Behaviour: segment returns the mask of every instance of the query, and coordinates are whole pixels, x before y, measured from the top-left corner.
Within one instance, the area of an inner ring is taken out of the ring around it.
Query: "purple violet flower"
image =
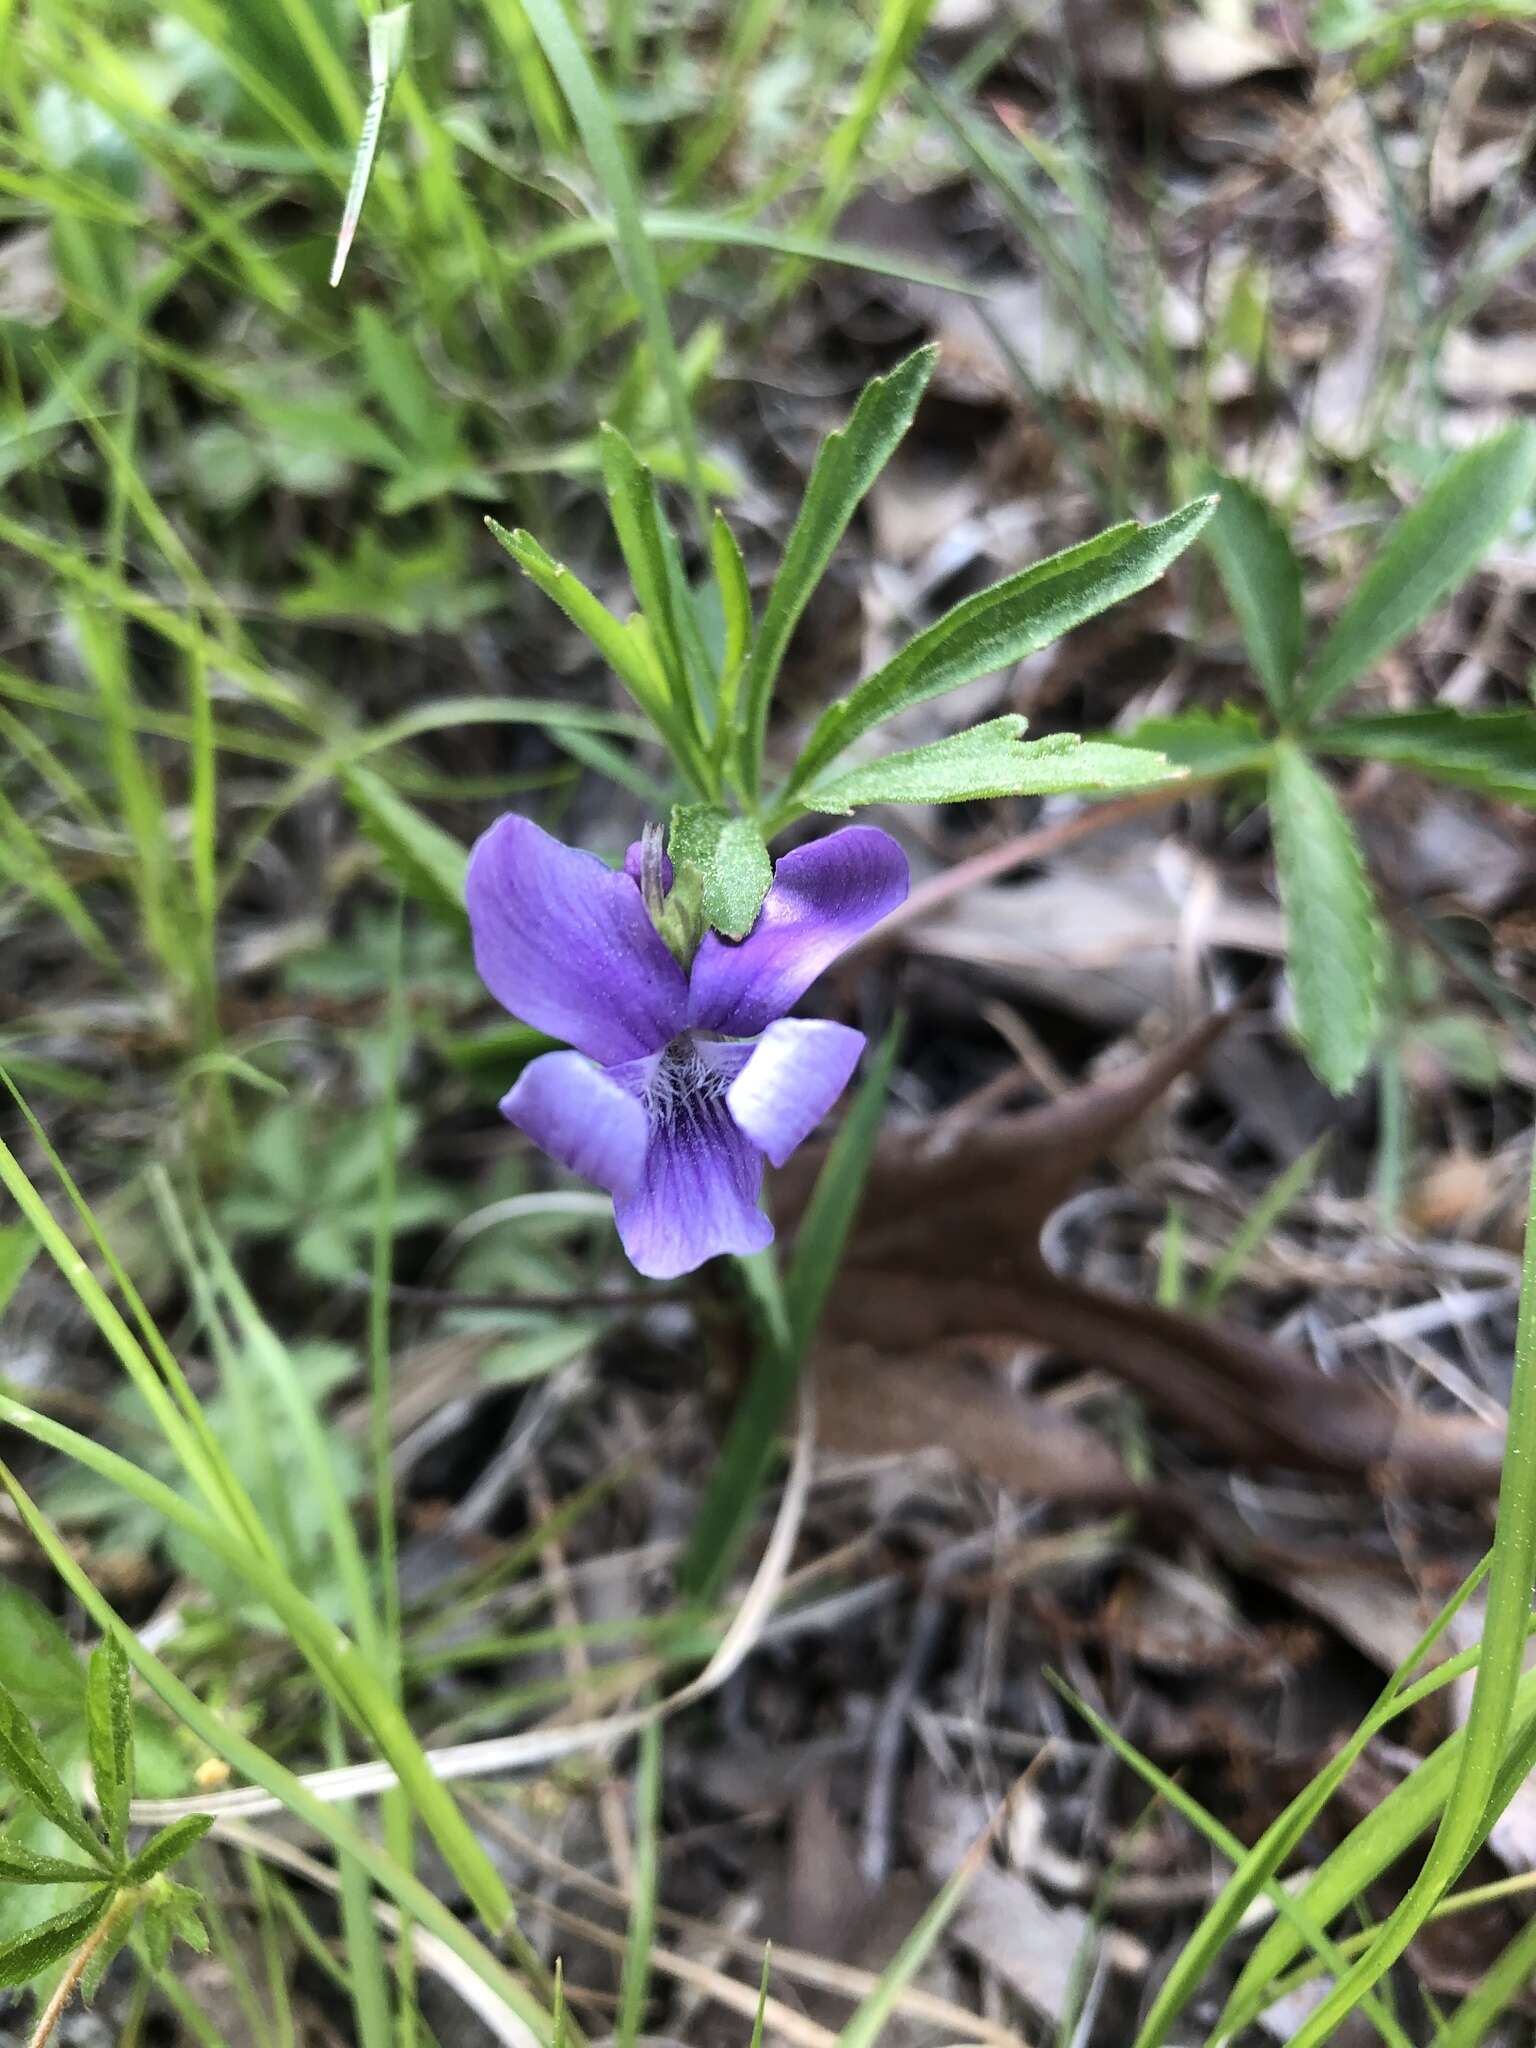
[[[717,1253],[754,1253],[772,1241],[773,1227],[758,1205],[765,1158],[781,1166],[842,1094],[865,1043],[864,1034],[841,1024],[784,1015],[824,969],[907,896],[908,866],[899,845],[877,828],[850,826],[784,856],[752,931],[738,943],[706,931],[689,972],[679,966],[646,911],[634,849],[623,873],[554,839],[526,818],[509,813],[482,835],[471,853],[465,890],[478,971],[492,994],[513,1014],[574,1047],[534,1058],[500,1105],[504,1114],[555,1159],[611,1193],[623,1248],[640,1273],[663,1279],[686,1273]]]

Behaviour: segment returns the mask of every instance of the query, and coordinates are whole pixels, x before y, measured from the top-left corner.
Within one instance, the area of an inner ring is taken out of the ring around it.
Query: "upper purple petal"
[[[687,987],[681,970],[646,915],[639,890],[627,875],[610,870],[593,855],[564,846],[525,817],[507,813],[478,840],[470,856],[465,890],[477,968],[491,993],[512,1013],[608,1066],[656,1051],[682,1028]]]
[[[501,1104],[502,1113],[547,1153],[578,1174],[614,1194],[630,1191],[641,1179],[648,1142],[647,1120],[643,1105],[605,1072],[574,1051],[550,1052],[530,1062]]]
[[[789,853],[776,863],[774,880],[752,932],[737,944],[707,932],[694,961],[689,989],[688,1024],[741,1036],[753,1036],[784,1015],[819,975],[859,937],[904,900],[909,886],[906,855],[890,836],[874,827],[852,826]]]
[[[726,1106],[739,1129],[765,1152],[775,1166],[782,1166],[831,1108],[846,1087],[865,1044],[863,1032],[826,1020],[782,1019],[768,1025],[726,1093]]]

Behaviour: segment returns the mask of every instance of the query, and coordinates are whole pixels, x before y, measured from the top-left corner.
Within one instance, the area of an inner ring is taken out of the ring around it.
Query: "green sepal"
[[[692,866],[678,867],[674,863],[674,883],[666,898],[657,928],[664,942],[685,973],[689,971],[707,926],[703,910],[704,883],[700,872]]]
[[[704,923],[729,938],[740,939],[752,929],[772,881],[773,866],[760,828],[753,819],[732,815],[711,805],[695,804],[673,807],[668,848],[677,875],[693,868],[702,880],[701,906]]]

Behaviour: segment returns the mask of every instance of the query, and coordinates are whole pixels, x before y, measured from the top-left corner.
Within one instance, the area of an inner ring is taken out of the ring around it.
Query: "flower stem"
[[[124,1914],[134,1911],[134,1897],[120,1894],[78,1949],[42,2013],[28,2043],[28,2048],[45,2048],[98,1950],[116,1929]]]

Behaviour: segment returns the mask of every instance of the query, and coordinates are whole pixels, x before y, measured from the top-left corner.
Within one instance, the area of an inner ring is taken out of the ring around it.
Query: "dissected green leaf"
[[[612,519],[640,608],[677,705],[684,687],[685,665],[674,586],[669,569],[663,517],[652,472],[641,463],[624,435],[606,422],[599,430],[601,464]]]
[[[378,848],[390,870],[410,895],[457,925],[465,921],[464,890],[467,855],[461,844],[402,797],[381,777],[366,768],[350,767],[340,770],[339,782],[365,833]]]
[[[168,1869],[200,1841],[214,1822],[212,1814],[197,1814],[184,1817],[165,1826],[145,1846],[133,1860],[125,1874],[125,1883],[139,1885]]]
[[[707,924],[729,938],[739,939],[751,930],[772,881],[772,863],[758,825],[753,820],[733,816],[712,806],[700,804],[675,807],[672,814],[668,851],[678,874],[689,867],[697,870],[703,882],[702,909]]]
[[[201,1916],[202,1899],[194,1889],[177,1882],[167,1881],[160,1893],[172,1918],[175,1935],[199,1953],[205,1953],[210,1945],[208,1933]]]
[[[1216,500],[1204,497],[1148,527],[1128,521],[961,602],[821,717],[792,776],[787,794],[796,794],[853,741],[873,727],[930,698],[1010,665],[1120,600],[1149,585],[1190,544],[1211,516]]]
[[[74,1883],[101,1884],[103,1875],[102,1869],[35,1852],[21,1843],[0,1836],[0,1882],[28,1885]]]
[[[23,1985],[75,1951],[107,1912],[112,1894],[105,1888],[91,1898],[66,1909],[10,1940],[0,1943],[0,1986]]]
[[[1536,494],[1536,427],[1520,422],[1454,458],[1419,502],[1395,523],[1301,682],[1298,693],[1299,708],[1310,717],[1327,707],[1428,616],[1439,602],[1469,577],[1512,516]]]
[[[153,1901],[144,1911],[141,1922],[145,1950],[151,1970],[158,1975],[169,1963],[175,1932],[175,1921],[170,1911]]]
[[[1247,483],[1224,474],[1212,473],[1209,486],[1219,494],[1220,506],[1204,532],[1255,671],[1275,712],[1284,713],[1303,656],[1305,631],[1301,572],[1288,535],[1268,502]]]
[[[1301,1035],[1314,1069],[1336,1094],[1347,1093],[1365,1067],[1375,1038],[1385,950],[1384,939],[1356,835],[1333,790],[1299,748],[1283,742],[1276,747],[1269,785],[1272,829],[1280,890],[1287,918],[1288,964]]]
[[[705,639],[701,610],[701,596],[713,604],[716,594],[707,584],[703,592],[696,592],[689,582],[677,536],[670,523],[662,519],[659,528],[665,560],[680,660],[686,689],[692,700],[694,728],[700,735],[713,732],[718,716],[717,680],[720,668]]]
[[[1129,744],[1162,752],[1174,763],[1199,778],[1218,777],[1266,767],[1272,741],[1253,713],[1240,706],[1228,703],[1215,712],[1196,710],[1143,720],[1126,736]]]
[[[843,815],[864,804],[920,802],[941,803],[1011,795],[1030,795],[1145,787],[1180,775],[1161,753],[1061,733],[1028,743],[1020,738],[1028,722],[1018,714],[1008,714],[928,745],[899,752],[818,781],[799,798],[809,809]]]
[[[740,676],[752,640],[753,622],[751,593],[745,562],[738,541],[722,514],[717,511],[712,525],[711,538],[712,561],[720,599],[724,637],[721,666],[721,719],[729,720]]]
[[[918,349],[886,375],[867,384],[845,426],[827,436],[821,446],[756,635],[745,676],[743,715],[749,777],[755,774],[774,685],[793,631],[857,508],[908,429],[938,357],[936,346]]]
[[[86,1703],[87,1742],[96,1797],[113,1855],[120,1860],[125,1857],[129,1807],[134,1789],[133,1716],[129,1667],[117,1636],[108,1633],[93,1654],[88,1667]]]
[[[10,1692],[0,1684],[0,1770],[10,1781],[15,1792],[98,1862],[107,1861],[105,1851],[42,1746],[33,1727]]]
[[[544,594],[557,604],[594,646],[629,690],[636,703],[653,721],[665,711],[665,683],[648,646],[598,600],[572,571],[549,555],[534,537],[522,529],[509,530],[489,517],[484,521],[491,534]]]
[[[1528,806],[1536,804],[1536,712],[1528,709],[1469,714],[1445,706],[1430,709],[1341,720],[1317,730],[1310,740],[1316,751],[1373,758],[1397,764],[1428,776]]]

